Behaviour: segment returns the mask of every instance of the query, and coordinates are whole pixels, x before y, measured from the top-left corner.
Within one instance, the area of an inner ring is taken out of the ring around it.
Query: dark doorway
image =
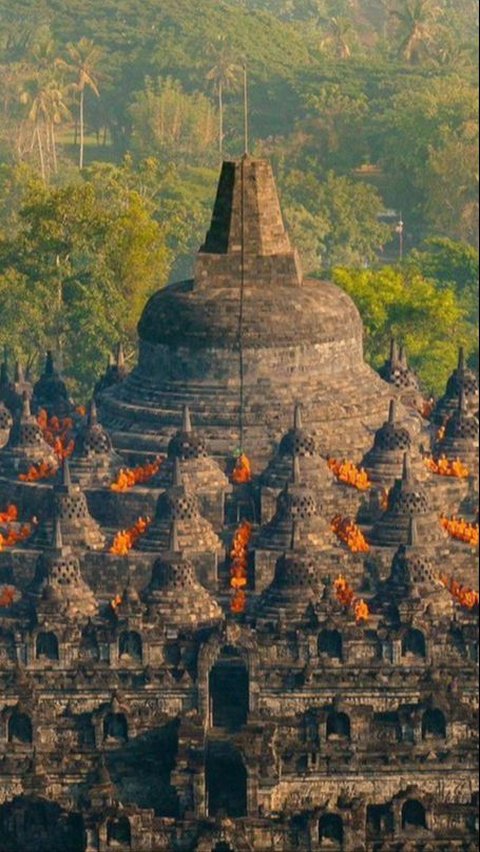
[[[48,632],[42,632],[37,635],[36,642],[36,659],[42,660],[59,661],[59,647],[57,638],[54,633]]]
[[[127,661],[142,663],[142,640],[140,635],[133,631],[124,631],[119,638],[119,658],[123,661]]]
[[[391,806],[387,804],[369,805],[367,808],[367,815],[366,819],[367,825],[367,833],[372,836],[377,837],[381,837],[393,833],[394,826],[393,813]]]
[[[0,807],[0,848],[6,852],[54,852],[84,852],[86,845],[86,834],[82,816],[78,813],[68,813],[62,810],[58,804],[37,799],[20,797]]]
[[[98,662],[100,659],[100,651],[97,639],[95,633],[92,631],[88,631],[83,634],[81,639],[79,651],[79,658],[83,661]]]
[[[212,725],[232,731],[240,729],[247,721],[249,709],[249,678],[248,671],[241,657],[234,648],[227,646],[223,650],[219,658],[210,673],[209,686]]]
[[[110,819],[107,824],[107,845],[111,847],[130,847],[131,843],[131,829],[129,819],[126,817],[122,817],[117,819]]]
[[[319,634],[318,641],[318,650],[319,654],[324,654],[332,659],[342,660],[343,646],[342,637],[339,631],[335,630],[324,630]]]
[[[437,709],[429,709],[424,714],[422,720],[422,739],[446,739],[446,721],[443,712]]]
[[[324,814],[321,818],[319,824],[319,840],[321,844],[328,844],[330,847],[338,849],[342,847],[344,834],[342,818],[335,814]]]
[[[425,637],[421,631],[411,628],[404,636],[402,642],[402,655],[405,656],[409,654],[424,659],[426,656],[426,648]]]
[[[32,724],[30,718],[26,714],[18,712],[14,712],[8,722],[8,741],[12,743],[31,744],[33,740]]]
[[[104,740],[115,740],[119,742],[128,742],[128,724],[124,714],[118,713],[109,713],[104,720]]]
[[[238,751],[227,743],[219,743],[209,747],[207,754],[206,769],[206,784],[208,807],[208,816],[213,817],[220,815],[227,816],[233,818],[239,818],[247,815],[247,773],[241,757]]]
[[[402,829],[410,829],[421,828],[426,829],[426,814],[425,809],[421,803],[416,800],[409,800],[403,805],[402,812]]]
[[[334,712],[329,714],[327,721],[327,727],[326,731],[328,740],[341,740],[350,739],[351,730],[349,717],[344,713]]]

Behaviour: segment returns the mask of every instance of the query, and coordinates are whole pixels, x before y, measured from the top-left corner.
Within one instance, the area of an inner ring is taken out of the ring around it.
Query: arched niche
[[[107,823],[107,846],[110,848],[131,848],[131,828],[129,819],[125,816],[109,819]]]
[[[33,731],[31,719],[27,714],[20,712],[14,711],[8,720],[7,727],[7,738],[10,743],[24,744],[25,745],[32,744],[33,740]]]
[[[332,659],[341,661],[343,657],[343,641],[341,633],[335,629],[324,629],[319,633],[318,640],[318,651],[319,655],[324,655]]]
[[[119,659],[125,662],[134,662],[141,663],[143,656],[143,645],[141,635],[134,631],[123,631],[119,637]]]
[[[374,719],[375,725],[381,739],[386,742],[401,742],[403,738],[402,729],[399,713],[396,711],[387,711],[385,712],[375,714]]]
[[[67,813],[55,802],[29,797],[19,797],[0,806],[0,848],[14,852],[65,852],[86,852],[86,833],[82,815],[78,813]]]
[[[326,730],[327,740],[334,741],[350,740],[351,734],[351,726],[349,717],[346,713],[333,711],[328,715],[327,719]]]
[[[439,709],[432,708],[425,711],[422,718],[422,739],[446,739],[446,720],[443,712]]]
[[[343,822],[340,816],[336,814],[331,814],[327,813],[322,815],[319,821],[319,841],[321,848],[342,849],[344,838],[344,833]]]
[[[35,642],[35,655],[37,660],[59,661],[59,644],[56,635],[51,631],[49,632],[42,632],[38,633]]]
[[[100,650],[97,638],[95,632],[92,630],[88,630],[82,634],[79,649],[79,658],[84,661],[98,662],[100,659]]]
[[[249,710],[249,673],[246,665],[240,653],[233,646],[225,646],[210,671],[209,678],[210,715],[212,726],[226,729],[230,731],[238,730],[247,722]]]
[[[366,822],[367,834],[374,837],[383,837],[392,833],[394,829],[394,823],[393,810],[390,804],[367,805]]]
[[[128,742],[128,723],[126,717],[123,713],[110,713],[104,718],[103,726],[104,740],[113,742],[124,743]]]
[[[405,802],[402,808],[402,830],[427,829],[426,816],[426,812],[424,806],[417,800],[410,799]]]
[[[224,741],[210,745],[207,751],[206,762],[206,785],[208,817],[224,816],[232,818],[239,818],[247,816],[247,772],[241,756],[238,750],[228,742]]]
[[[404,635],[402,639],[402,656],[406,657],[407,656],[415,657],[419,659],[426,659],[426,643],[424,634],[419,630],[415,628],[409,628]]]

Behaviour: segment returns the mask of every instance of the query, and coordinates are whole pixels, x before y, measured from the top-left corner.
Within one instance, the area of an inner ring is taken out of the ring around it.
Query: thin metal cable
[[[238,329],[239,367],[240,389],[239,427],[240,441],[240,452],[243,453],[244,449],[244,432],[245,428],[244,417],[245,389],[245,372],[243,338],[244,318],[245,265],[245,157],[243,157],[241,163],[241,256],[240,289],[239,320]]]

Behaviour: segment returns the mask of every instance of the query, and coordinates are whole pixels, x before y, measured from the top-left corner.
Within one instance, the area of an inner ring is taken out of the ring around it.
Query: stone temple
[[[303,401],[305,417],[325,452],[342,453],[368,448],[371,427],[381,425],[389,398],[389,390],[363,360],[362,321],[350,297],[330,283],[304,279],[299,258],[285,230],[271,168],[265,161],[246,158],[223,166],[210,229],[197,256],[193,280],[181,282],[158,292],[147,304],[139,326],[139,364],[126,381],[105,395],[102,407],[103,419],[119,449],[138,452],[164,452],[172,429],[178,423],[182,406],[188,403],[195,412],[196,426],[207,435],[212,453],[227,456],[239,442],[240,357],[243,377],[244,441],[254,458],[268,460],[282,434],[288,429],[294,404]],[[239,318],[242,293],[242,341],[239,345]]]
[[[285,229],[270,164],[247,157],[223,165],[211,226],[196,259],[194,279],[169,286],[151,298],[139,323],[139,364],[129,372],[121,348],[96,386],[87,411],[74,405],[51,352],[35,383],[5,356],[0,369],[0,852],[269,852],[469,850],[478,849],[478,382],[461,353],[443,396],[429,408],[404,350],[395,343],[379,376],[363,360],[361,319],[349,296],[328,282],[307,280]]]

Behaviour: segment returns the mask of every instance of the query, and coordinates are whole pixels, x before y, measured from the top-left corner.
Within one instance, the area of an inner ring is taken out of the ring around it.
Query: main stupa
[[[124,381],[111,387],[101,398],[102,422],[110,429],[116,448],[134,454],[164,452],[181,419],[182,406],[188,404],[213,453],[220,457],[231,456],[241,443],[241,420],[244,428],[242,449],[260,463],[268,459],[281,435],[288,429],[294,404],[302,402],[305,418],[325,453],[347,453],[358,459],[371,443],[372,431],[382,424],[392,389],[364,362],[361,317],[349,296],[330,282],[303,278],[300,261],[285,229],[271,165],[265,160],[245,156],[239,160],[223,163],[210,229],[196,257],[194,278],[167,286],[149,299],[139,323],[139,364]]]

